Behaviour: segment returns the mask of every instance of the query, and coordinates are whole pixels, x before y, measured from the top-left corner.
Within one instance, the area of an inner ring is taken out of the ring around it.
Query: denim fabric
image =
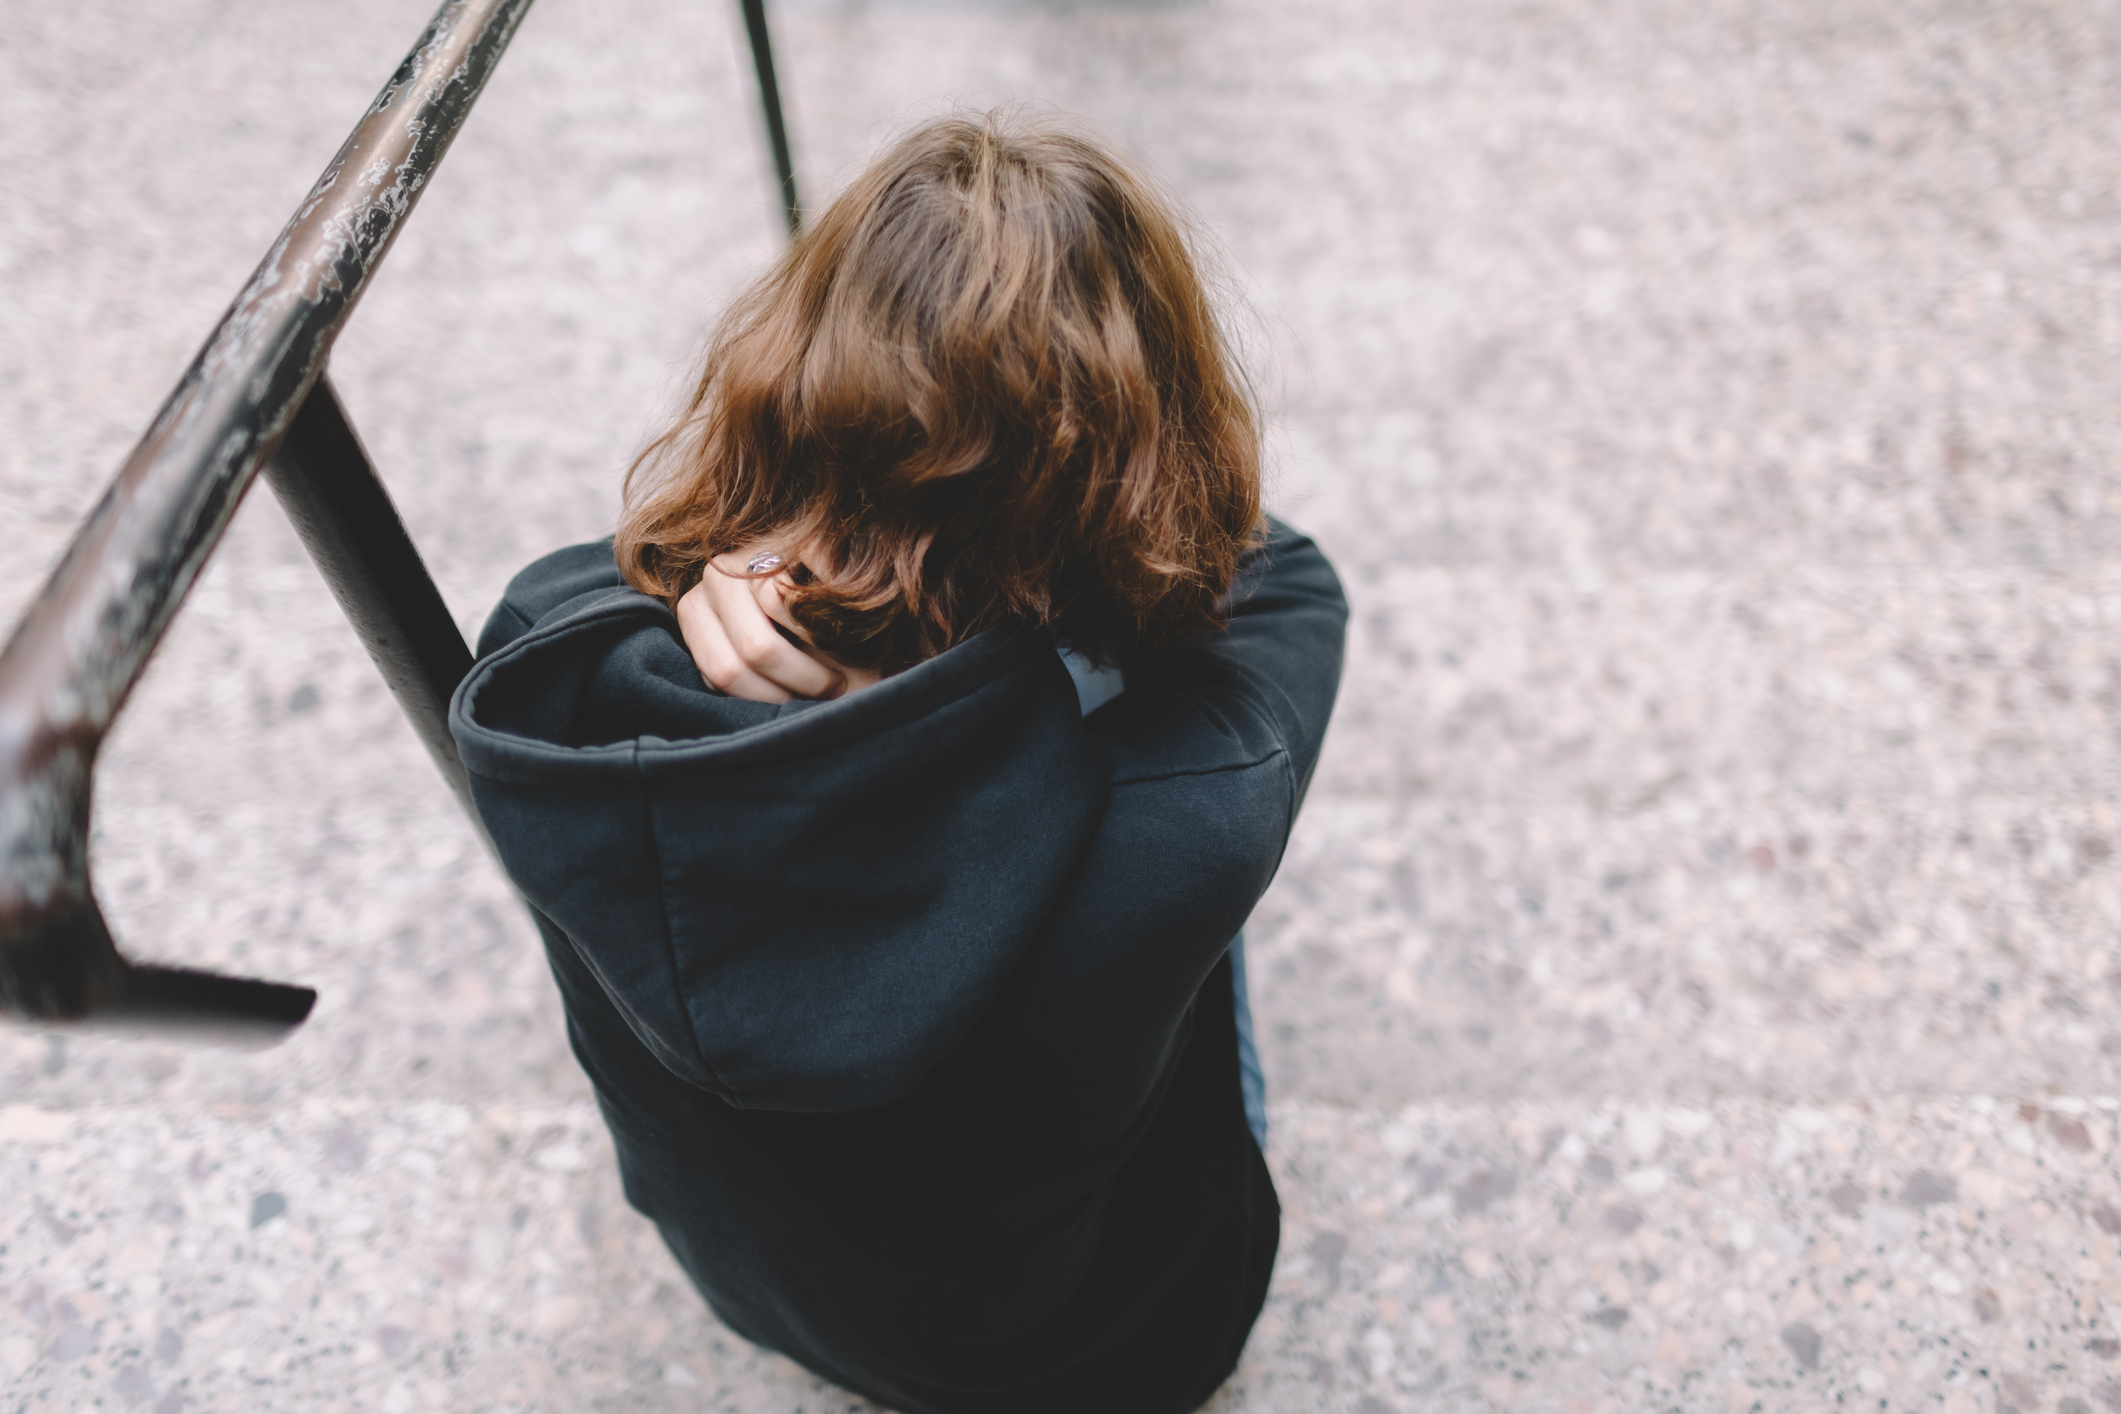
[[[1239,1066],[1245,1118],[1254,1138],[1263,1153],[1267,1146],[1266,1086],[1256,1044],[1248,990],[1244,932],[1240,931],[1230,947]]]

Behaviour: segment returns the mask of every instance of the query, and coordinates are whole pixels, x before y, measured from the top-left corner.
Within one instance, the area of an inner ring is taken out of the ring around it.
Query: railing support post
[[[468,781],[446,721],[451,694],[470,668],[473,658],[326,377],[318,379],[265,471],[266,478],[347,617],[437,767],[477,827]]]

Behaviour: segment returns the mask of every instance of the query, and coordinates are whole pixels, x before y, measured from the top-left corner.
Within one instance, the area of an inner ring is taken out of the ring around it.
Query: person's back
[[[541,922],[574,1037],[616,1140],[626,1187],[727,1325],[903,1411],[1192,1410],[1229,1374],[1264,1297],[1278,1234],[1276,1200],[1240,1091],[1230,943],[1274,872],[1317,755],[1339,674],[1344,603],[1316,547],[1258,516],[1256,431],[1170,217],[1136,178],[1082,139],[952,119],[919,130],[878,162],[724,324],[688,418],[652,451],[613,543],[563,550],[524,571],[495,613],[452,715],[483,820]],[[1087,715],[1055,642],[1124,670],[1125,691]]]

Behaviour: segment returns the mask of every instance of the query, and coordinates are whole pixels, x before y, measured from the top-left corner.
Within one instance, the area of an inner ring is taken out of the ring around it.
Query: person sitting
[[[1261,513],[1259,423],[1172,200],[1107,146],[1057,122],[959,114],[922,124],[888,147],[722,317],[687,407],[630,472],[616,536],[545,556],[511,582],[452,706],[452,726],[498,857],[536,913],[575,1048],[612,1134],[625,1190],[729,1329],[873,1400],[909,1414],[1176,1414],[1199,1407],[1230,1374],[1265,1298],[1280,1230],[1242,962],[1242,926],[1275,872],[1319,754],[1341,671],[1346,606],[1333,570],[1314,543]]]

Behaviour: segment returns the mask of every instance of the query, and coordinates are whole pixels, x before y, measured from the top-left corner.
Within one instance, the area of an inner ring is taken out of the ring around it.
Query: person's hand
[[[850,688],[848,672],[802,641],[792,641],[775,627],[779,624],[800,640],[804,637],[784,603],[789,584],[784,575],[752,576],[745,572],[750,555],[736,552],[710,560],[700,582],[679,599],[676,610],[681,635],[704,679],[719,691],[747,700],[776,703],[802,698],[822,700],[837,697]]]

